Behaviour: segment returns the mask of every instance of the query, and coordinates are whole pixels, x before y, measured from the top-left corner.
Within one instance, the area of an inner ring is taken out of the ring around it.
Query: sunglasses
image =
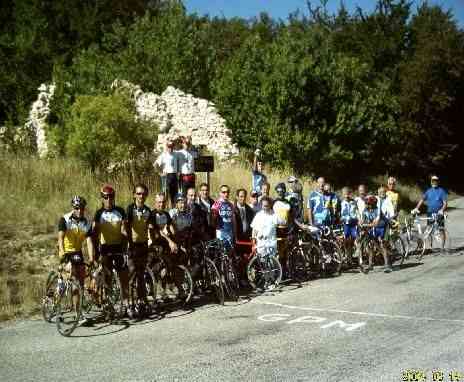
[[[101,195],[103,199],[107,200],[112,199],[114,199],[114,195],[110,194],[103,194]]]
[[[136,195],[140,195],[145,196],[146,194],[146,192],[136,192]]]

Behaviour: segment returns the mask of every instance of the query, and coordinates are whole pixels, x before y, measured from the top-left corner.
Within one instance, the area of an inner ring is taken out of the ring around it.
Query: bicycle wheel
[[[102,309],[104,315],[107,320],[111,322],[119,315],[122,313],[122,304],[121,285],[119,277],[116,271],[112,269],[111,274],[111,281],[108,285],[105,280],[105,284],[103,288]]]
[[[342,259],[341,250],[336,242],[329,240],[321,240],[320,244],[322,256],[322,272],[326,274],[340,274],[343,260]]]
[[[308,270],[306,264],[306,259],[301,248],[295,246],[290,253],[288,259],[288,263],[290,275],[293,280],[297,282],[302,282],[308,280]]]
[[[263,256],[255,255],[249,262],[247,268],[247,275],[250,285],[255,289],[265,289],[271,287],[276,287],[280,283],[282,276],[282,268],[280,263],[275,256]]]
[[[41,308],[43,317],[46,322],[52,322],[56,315],[57,304],[58,296],[58,275],[55,271],[51,271],[48,276],[45,284],[45,288],[42,299],[42,304]]]
[[[219,273],[216,266],[212,260],[205,256],[205,264],[206,272],[205,279],[207,286],[211,288],[215,295],[217,301],[220,305],[224,305],[224,292],[220,274]]]
[[[392,236],[389,241],[390,253],[390,257],[391,265],[398,263],[398,265],[402,265],[404,262],[406,254],[405,244],[400,236]]]
[[[153,271],[148,267],[145,270],[144,278],[145,284],[146,294],[148,299],[151,299],[153,306],[156,302],[158,282],[157,283],[156,277]]]
[[[60,334],[64,336],[70,336],[74,330],[78,325],[81,318],[82,308],[83,291],[79,282],[73,277],[68,280],[63,282],[63,286],[59,285],[58,287],[59,291],[59,295],[57,303],[57,314],[56,319],[57,329]]]
[[[239,289],[240,287],[238,277],[234,267],[230,258],[226,255],[222,260],[221,265],[222,280],[224,285],[224,288],[228,297],[233,300],[238,300],[239,294]]]

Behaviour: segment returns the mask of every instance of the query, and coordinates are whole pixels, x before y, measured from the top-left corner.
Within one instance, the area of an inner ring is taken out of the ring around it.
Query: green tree
[[[69,133],[66,143],[67,154],[79,158],[90,166],[92,170],[101,169],[107,169],[109,166],[137,160],[141,154],[148,154],[154,147],[157,137],[157,127],[151,124],[134,119],[135,113],[134,106],[125,94],[114,94],[107,96],[78,96],[71,109],[70,117],[66,127]]]

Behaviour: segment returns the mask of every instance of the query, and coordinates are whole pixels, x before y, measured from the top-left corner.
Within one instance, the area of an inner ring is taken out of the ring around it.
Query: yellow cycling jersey
[[[95,221],[99,226],[99,236],[98,238],[101,245],[117,245],[123,243],[123,236],[121,232],[121,228],[123,223],[126,218],[125,212],[122,208],[114,206],[111,210],[106,210],[102,208],[97,211],[95,215]]]
[[[137,243],[144,243],[148,241],[148,230],[149,220],[151,215],[151,211],[145,204],[142,208],[137,207],[135,203],[132,204],[127,207],[127,220],[128,220],[131,232],[132,242]]]
[[[82,245],[86,238],[91,235],[91,224],[85,217],[81,218],[75,218],[71,211],[70,213],[64,215],[60,220],[58,224],[58,230],[64,232],[64,252],[67,253],[74,252],[78,252],[82,250]]]
[[[399,211],[398,210],[399,196],[399,192],[389,190],[386,192],[387,198],[389,198],[393,206],[395,212]]]
[[[287,201],[276,200],[274,203],[273,208],[274,211],[279,217],[282,222],[280,225],[285,226],[289,223],[290,217],[291,206],[290,205]]]

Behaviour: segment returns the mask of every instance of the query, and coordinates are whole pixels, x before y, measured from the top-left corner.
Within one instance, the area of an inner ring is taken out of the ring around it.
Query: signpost
[[[198,172],[206,172],[207,174],[207,180],[208,188],[210,185],[210,172],[214,172],[214,157],[212,156],[199,156],[195,158],[195,171]]]

